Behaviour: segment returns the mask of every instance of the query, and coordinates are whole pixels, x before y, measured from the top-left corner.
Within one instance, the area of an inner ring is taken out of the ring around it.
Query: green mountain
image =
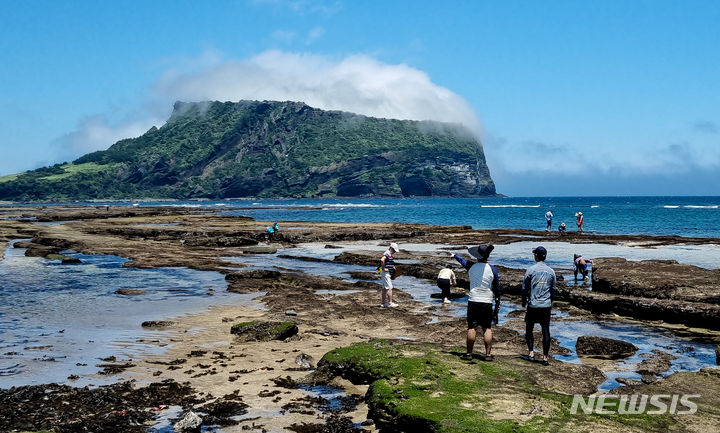
[[[181,199],[258,197],[262,198],[360,196],[392,197],[411,196],[488,196],[496,193],[480,144],[469,131],[458,125],[436,122],[381,119],[343,112],[316,109],[299,102],[240,101],[236,103],[226,102],[176,103],[170,119],[160,128],[154,127],[138,138],[120,140],[107,150],[90,153],[71,162],[0,178],[0,200],[28,201],[51,200],[169,198]]]

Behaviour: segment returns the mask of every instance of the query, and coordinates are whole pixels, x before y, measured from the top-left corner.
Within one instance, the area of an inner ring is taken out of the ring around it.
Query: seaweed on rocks
[[[0,431],[27,431],[50,430],[60,432],[70,432],[85,431],[110,433],[119,432],[145,432],[144,424],[154,419],[155,415],[150,408],[166,405],[188,405],[195,402],[191,397],[193,390],[189,386],[168,380],[143,387],[135,388],[133,382],[124,382],[96,388],[77,388],[65,385],[54,384],[23,386],[0,390]]]
[[[361,432],[365,430],[356,428],[351,419],[343,416],[331,415],[324,424],[316,423],[311,423],[293,424],[288,427],[288,430],[298,433],[352,433]]]

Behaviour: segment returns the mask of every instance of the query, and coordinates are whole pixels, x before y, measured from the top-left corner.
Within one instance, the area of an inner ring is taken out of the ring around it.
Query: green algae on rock
[[[239,340],[244,342],[257,341],[283,340],[297,334],[298,328],[294,322],[272,322],[251,321],[234,324],[231,328],[231,334],[236,335]]]
[[[574,394],[587,395],[594,393],[598,384],[604,380],[604,375],[594,367],[558,362],[546,368],[514,357],[496,357],[494,362],[465,362],[458,356],[465,352],[460,348],[448,350],[436,346],[376,340],[336,349],[327,353],[318,366],[358,384],[369,384],[366,400],[369,406],[369,416],[382,431],[478,432],[542,432],[609,431],[624,432],[653,430],[675,424],[674,420],[667,416],[574,414],[570,413]]]

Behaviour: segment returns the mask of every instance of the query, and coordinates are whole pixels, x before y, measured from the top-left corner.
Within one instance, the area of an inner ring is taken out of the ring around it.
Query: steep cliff
[[[495,194],[495,187],[488,170],[480,143],[463,127],[450,124],[373,118],[344,112],[319,110],[298,102],[241,101],[236,103],[226,102],[176,103],[170,119],[160,128],[154,127],[138,138],[121,140],[106,150],[85,155],[72,163],[48,167],[0,179],[0,200],[40,200],[156,198],[311,197],[358,196],[394,197],[407,196],[486,196]]]

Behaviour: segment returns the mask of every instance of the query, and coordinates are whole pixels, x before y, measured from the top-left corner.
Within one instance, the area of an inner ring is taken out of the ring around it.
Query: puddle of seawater
[[[491,262],[513,268],[526,268],[534,263],[532,250],[540,244],[548,250],[547,264],[554,268],[565,269],[573,269],[573,254],[580,254],[589,258],[605,257],[618,257],[633,261],[648,260],[675,260],[682,264],[687,264],[710,269],[720,269],[720,245],[709,244],[705,245],[676,245],[662,246],[651,248],[604,244],[573,244],[565,242],[534,242],[525,241],[504,245],[496,245],[490,258]],[[466,253],[466,250],[455,250],[459,253]]]
[[[622,322],[558,321],[551,324],[551,334],[565,347],[572,351],[571,355],[558,357],[564,361],[582,363],[575,353],[575,342],[580,335],[592,335],[618,339],[633,343],[640,348],[636,355],[605,369],[607,380],[600,386],[600,390],[608,390],[620,385],[615,379],[619,377],[635,379],[640,377],[634,370],[636,364],[643,360],[638,354],[649,353],[654,349],[666,350],[678,358],[671,361],[671,368],[666,374],[680,370],[696,371],[701,368],[715,365],[714,348],[711,344],[691,343],[676,337],[668,331],[644,325]],[[464,318],[467,308],[467,296],[452,300],[450,304],[442,304],[441,300],[430,296],[440,290],[433,283],[407,275],[403,275],[394,280],[394,286],[410,294],[414,300],[430,305],[440,305],[439,313]],[[350,271],[370,271],[370,267],[329,263],[308,262],[294,259],[280,259],[267,257],[234,257],[235,261],[267,266],[280,266],[317,275],[346,277]],[[493,253],[496,263],[508,266],[508,262],[528,266],[534,262],[531,256],[527,259],[513,259],[506,261],[506,257],[517,254],[524,249],[531,251],[533,243],[522,243],[514,244],[514,251],[502,251],[503,245],[497,246]],[[321,246],[304,247],[292,250],[292,254],[331,260],[339,251],[325,249]],[[611,246],[602,246],[598,250],[606,256],[619,256],[613,249],[618,248],[625,251],[628,259],[639,259],[639,255],[646,254],[648,249]],[[356,244],[339,244],[341,251],[363,249],[380,251],[386,248],[381,245],[366,243],[360,245]],[[513,318],[506,317],[509,312],[522,308],[517,304],[504,300],[499,315],[500,325]],[[563,273],[567,285],[577,285],[591,290],[590,281],[575,280],[572,273]],[[439,246],[428,244],[405,244],[406,250],[417,245],[423,251],[437,251]],[[569,318],[568,312],[553,309],[553,318]],[[576,246],[558,242],[571,252]],[[440,321],[437,314],[430,322]],[[501,254],[495,255],[499,248]],[[344,279],[352,281],[349,276]]]
[[[327,409],[331,411],[336,411],[342,409],[342,403],[340,399],[342,397],[346,397],[346,393],[342,389],[327,385],[319,385],[315,386],[307,385],[302,385],[297,388],[308,396],[324,398],[328,401]]]
[[[616,377],[639,378],[638,374],[634,372],[636,365],[645,359],[640,354],[649,354],[653,350],[661,350],[672,354],[678,358],[671,361],[671,367],[664,375],[677,371],[696,371],[701,368],[713,366],[715,362],[714,345],[687,341],[675,337],[670,331],[636,324],[611,321],[594,322],[590,321],[563,321],[551,323],[551,335],[558,339],[560,345],[573,351],[568,356],[559,356],[563,361],[577,363],[583,362],[574,351],[577,338],[584,335],[595,336],[617,339],[631,343],[640,348],[636,354],[628,358],[612,363],[602,363],[606,366],[612,366],[604,369],[608,378],[599,388],[606,391],[620,385],[615,379]]]
[[[145,330],[139,325],[146,320],[162,320],[205,309],[212,305],[242,304],[253,305],[256,294],[227,293],[224,277],[221,273],[178,268],[142,269],[121,267],[127,260],[115,256],[66,253],[81,260],[80,264],[62,265],[60,261],[24,256],[25,249],[11,247],[5,250],[5,259],[0,262],[0,387],[58,382],[80,386],[115,382],[114,377],[88,377],[100,371],[98,359],[112,355],[122,360],[163,351],[154,341],[162,335],[162,331]],[[144,295],[128,296],[115,294],[116,289],[141,289],[146,291]],[[78,380],[70,381],[66,378],[71,374],[80,375]],[[214,296],[207,294],[212,288]]]
[[[34,222],[34,224],[44,226],[57,226],[69,223],[81,221],[79,220],[67,220],[65,221],[61,221],[41,222]]]

